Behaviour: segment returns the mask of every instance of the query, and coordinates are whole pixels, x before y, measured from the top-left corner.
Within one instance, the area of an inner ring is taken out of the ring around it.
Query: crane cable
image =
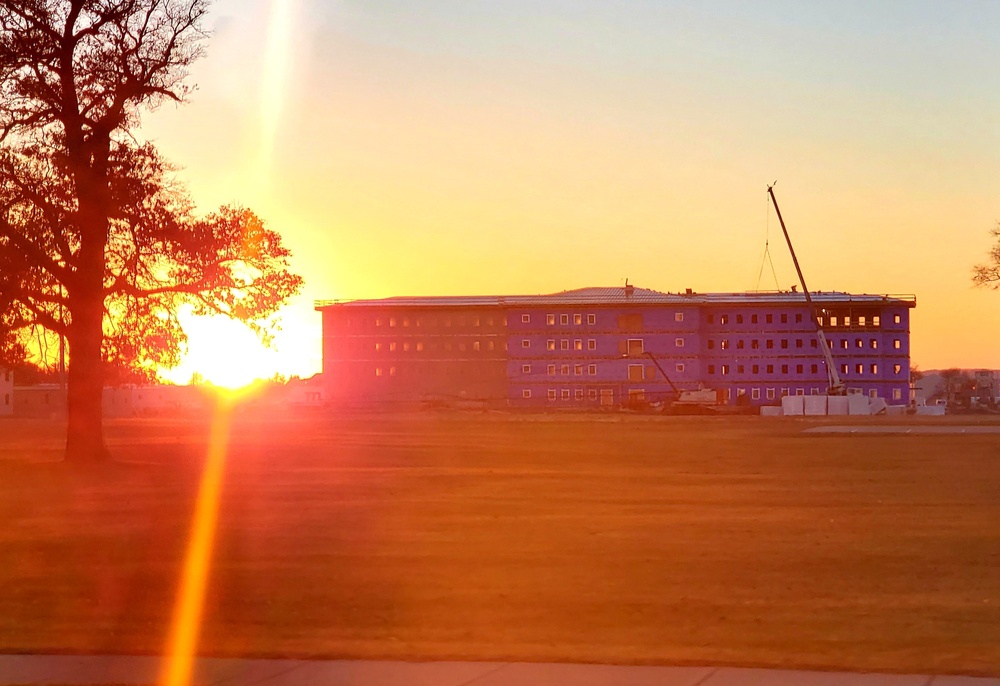
[[[775,283],[776,290],[780,290],[780,286],[777,277],[771,254],[769,250],[769,231],[770,209],[770,199],[765,195],[766,234],[765,235],[765,245],[755,290],[759,290],[761,280],[763,272],[765,261],[770,264],[771,270]]]

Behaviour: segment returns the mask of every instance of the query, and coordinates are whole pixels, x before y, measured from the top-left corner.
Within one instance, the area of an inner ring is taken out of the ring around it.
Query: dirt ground
[[[412,415],[320,415],[298,419],[241,416],[232,429],[200,653],[211,655],[711,664],[1000,675],[1000,438],[986,434],[809,434],[802,431],[831,420],[738,418],[416,414]],[[208,435],[208,420],[113,420],[107,428],[116,463],[86,470],[59,463],[62,427],[56,422],[0,419],[0,652],[74,652],[159,653],[165,644]],[[900,424],[916,419],[864,420]]]

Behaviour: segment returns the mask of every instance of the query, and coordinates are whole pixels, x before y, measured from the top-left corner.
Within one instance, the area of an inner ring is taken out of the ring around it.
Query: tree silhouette
[[[69,346],[67,458],[76,462],[106,459],[102,425],[102,386],[108,373],[151,376],[158,367],[176,363],[185,338],[177,319],[178,306],[190,302],[198,313],[220,312],[255,326],[301,287],[301,279],[288,271],[288,254],[279,237],[248,210],[228,207],[206,217],[195,217],[190,201],[152,145],[138,143],[132,134],[143,112],[166,100],[182,102],[190,91],[184,81],[188,66],[201,55],[207,0],[5,0],[0,5],[0,255],[0,346],[12,354],[18,331],[35,324],[66,337]]]
[[[989,255],[989,262],[985,264],[977,265],[973,267],[973,280],[976,285],[981,286],[988,286],[995,289],[1000,288],[1000,225],[991,230],[990,234],[996,239],[996,243],[991,249]]]

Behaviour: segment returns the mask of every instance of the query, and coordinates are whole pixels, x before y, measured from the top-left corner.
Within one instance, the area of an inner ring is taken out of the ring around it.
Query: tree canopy
[[[973,269],[973,280],[976,285],[983,286],[987,286],[996,289],[1000,288],[1000,226],[997,226],[990,232],[992,237],[997,240],[989,253],[989,262],[984,264],[976,265]]]
[[[108,375],[150,378],[159,368],[176,364],[186,339],[177,317],[179,306],[189,303],[196,314],[219,313],[241,320],[263,333],[259,324],[301,287],[301,278],[289,272],[288,253],[279,236],[248,208],[224,207],[206,216],[197,215],[175,172],[150,143],[139,142],[133,134],[143,112],[166,100],[181,102],[188,96],[187,69],[201,54],[205,32],[201,26],[207,7],[206,0],[8,0],[0,5],[0,266],[0,348],[9,359],[24,353],[25,332],[40,327],[69,341],[69,361],[67,458],[84,460],[106,458],[101,429],[101,389]]]

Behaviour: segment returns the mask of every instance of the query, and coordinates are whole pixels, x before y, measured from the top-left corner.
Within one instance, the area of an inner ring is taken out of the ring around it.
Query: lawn
[[[802,429],[833,420],[617,416],[561,417],[430,414],[319,416],[297,419],[241,415],[233,425],[201,645],[204,655],[230,656],[507,660],[763,666],[1000,675],[1000,435],[803,435]],[[62,427],[48,421],[0,420],[0,652],[99,652],[155,654],[164,649],[208,433],[207,420],[134,419],[109,422],[107,435],[117,462],[91,470],[58,463]]]

